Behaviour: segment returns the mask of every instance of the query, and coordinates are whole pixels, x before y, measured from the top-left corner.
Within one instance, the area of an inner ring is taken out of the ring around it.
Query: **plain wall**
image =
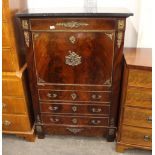
[[[134,16],[132,17],[127,18],[126,30],[125,39],[125,47],[152,47],[151,26],[151,0],[96,0],[97,2],[98,7],[120,7],[127,8],[129,11],[134,13]],[[66,7],[83,7],[84,5],[84,1],[86,0],[28,0],[28,7],[31,8],[39,8]]]

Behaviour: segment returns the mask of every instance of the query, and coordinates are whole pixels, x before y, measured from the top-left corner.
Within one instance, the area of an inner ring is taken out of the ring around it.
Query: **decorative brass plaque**
[[[107,85],[111,85],[111,79],[109,79],[105,81],[104,84]]]
[[[74,134],[81,132],[81,131],[85,129],[77,128],[65,128]]]
[[[123,36],[123,32],[118,32],[117,37],[117,45],[119,49],[120,47],[122,42]]]
[[[104,33],[112,40],[113,38],[113,33]]]
[[[25,43],[27,46],[28,47],[29,47],[29,43],[30,41],[29,36],[29,32],[25,31],[24,32]]]
[[[120,30],[124,29],[125,25],[125,20],[118,20],[118,29]]]
[[[56,26],[62,26],[68,28],[77,28],[81,26],[87,26],[90,24],[82,22],[78,22],[70,21],[72,22],[68,22],[56,23]]]
[[[77,55],[75,52],[69,51],[69,55],[65,56],[65,63],[68,65],[72,66],[76,66],[80,64],[81,64],[81,56]]]
[[[73,45],[75,43],[76,39],[74,36],[70,36],[69,39],[69,40]]]
[[[24,29],[28,29],[29,28],[28,21],[29,20],[22,20],[22,28]]]

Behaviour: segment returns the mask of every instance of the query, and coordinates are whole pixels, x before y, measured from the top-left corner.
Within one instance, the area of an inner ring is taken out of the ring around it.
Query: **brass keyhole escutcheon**
[[[74,44],[76,40],[77,39],[73,36],[70,36],[69,39],[70,43]]]
[[[74,112],[78,111],[77,110],[77,107],[76,106],[72,106],[73,113]]]

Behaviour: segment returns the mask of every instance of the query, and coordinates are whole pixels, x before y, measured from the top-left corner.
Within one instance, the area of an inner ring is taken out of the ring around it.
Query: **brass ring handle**
[[[11,122],[7,120],[6,120],[3,122],[4,126],[8,126],[7,127],[11,125]]]
[[[146,119],[148,123],[152,123],[152,117],[150,116],[146,118]]]
[[[102,122],[99,120],[91,120],[91,123],[94,125],[100,124]]]
[[[59,107],[57,106],[49,106],[48,109],[52,111],[55,111],[59,109]]]
[[[59,122],[61,120],[57,118],[50,118],[50,121],[54,123]]]
[[[2,105],[3,110],[4,109],[8,106],[4,103]]]
[[[93,94],[92,97],[92,99],[101,99],[102,97],[102,95],[97,94]]]
[[[100,108],[93,108],[90,110],[94,113],[98,113],[102,111],[102,109]]]
[[[151,140],[151,137],[147,135],[144,136],[144,141],[146,141],[147,142]]]
[[[55,98],[58,96],[56,93],[50,94],[52,93],[48,93],[47,96],[47,97],[52,98],[50,97]]]

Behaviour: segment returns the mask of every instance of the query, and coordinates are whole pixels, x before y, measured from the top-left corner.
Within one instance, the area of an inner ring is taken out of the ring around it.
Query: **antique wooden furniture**
[[[123,54],[122,54],[124,38],[126,18],[133,13],[122,12],[112,13],[113,12],[105,13],[101,12],[95,13],[90,13],[79,11],[79,13],[71,13],[67,12],[59,13],[58,9],[55,14],[51,8],[52,13],[47,13],[48,10],[39,10],[42,12],[30,10],[17,14],[21,21],[21,26],[23,30],[23,34],[25,41],[29,76],[36,123],[36,129],[39,138],[44,138],[44,134],[64,134],[88,136],[102,136],[107,137],[108,141],[113,141],[115,137],[115,133],[117,124],[117,114],[119,100],[122,63]]]
[[[3,0],[2,5],[3,9],[2,10],[2,59],[2,72],[3,70],[2,77],[2,114],[3,112],[2,121],[2,127],[3,133],[10,134],[15,134],[24,138],[29,141],[34,141],[35,138],[33,125],[32,116],[30,116],[31,111],[30,110],[31,106],[30,104],[31,102],[29,94],[27,93],[28,89],[26,85],[26,80],[29,78],[26,78],[26,68],[27,66],[24,59],[24,53],[22,47],[22,39],[18,40],[19,30],[17,27],[16,21],[14,17],[15,17],[15,13],[19,10],[26,9],[26,1],[22,0],[15,0],[17,1],[11,0]],[[18,44],[20,44],[20,49],[18,45]]]
[[[136,148],[151,149],[152,133],[152,54],[151,49],[129,48],[130,49],[126,49],[124,55],[125,59],[124,66],[124,71],[122,89],[121,105],[120,110],[120,114],[119,127],[117,139],[117,145],[116,150],[119,152],[123,152],[125,149],[130,148]]]

